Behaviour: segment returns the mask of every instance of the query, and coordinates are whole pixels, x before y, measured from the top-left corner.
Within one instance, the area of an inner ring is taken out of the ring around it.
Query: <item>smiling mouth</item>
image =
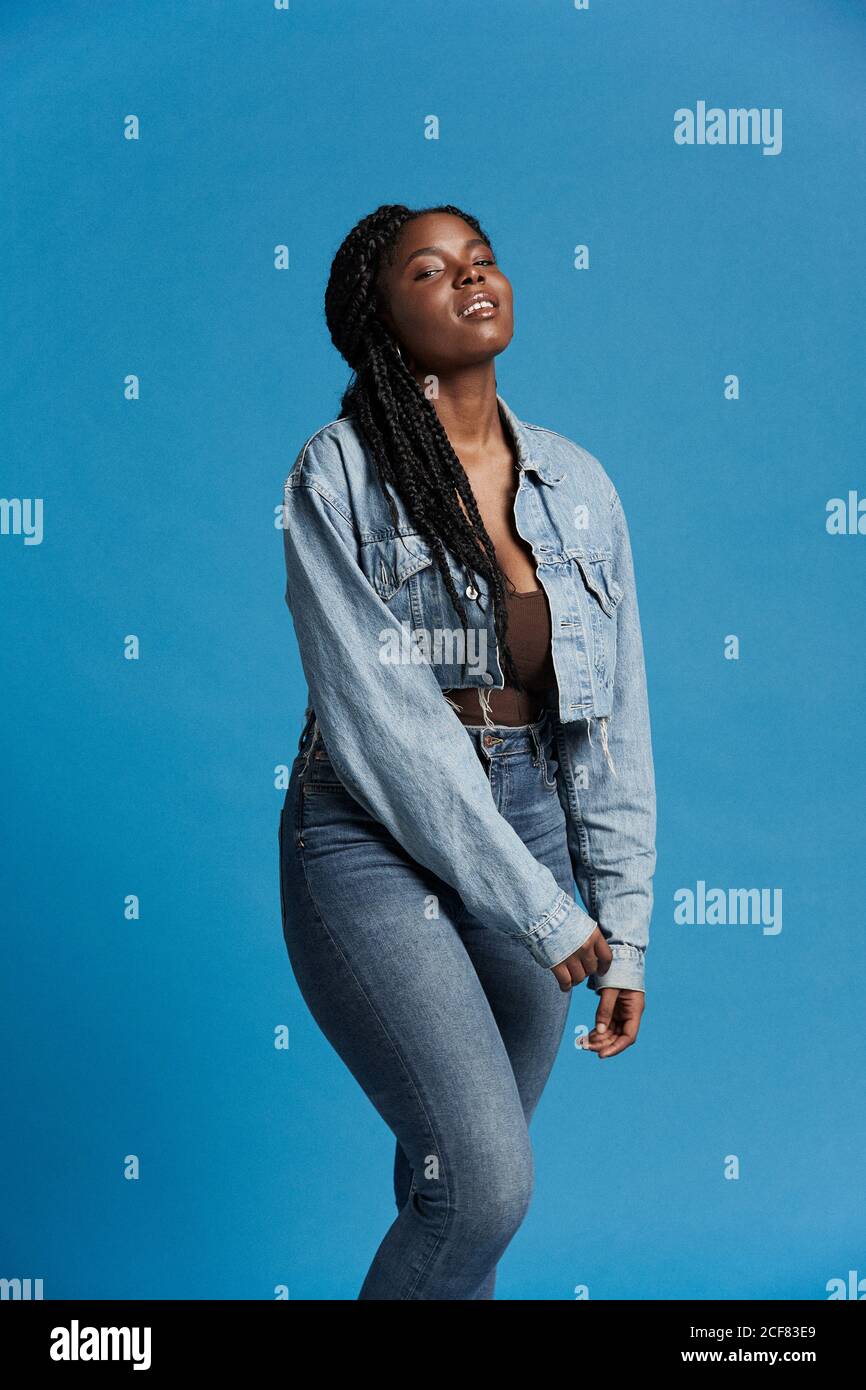
[[[462,319],[475,318],[486,318],[497,312],[496,306],[491,299],[480,299],[473,302],[457,316]]]

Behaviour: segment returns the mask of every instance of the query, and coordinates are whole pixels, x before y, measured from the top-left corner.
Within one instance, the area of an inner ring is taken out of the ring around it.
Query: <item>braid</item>
[[[334,258],[325,295],[325,318],[333,342],[354,373],[340,401],[340,415],[353,414],[372,455],[395,528],[400,521],[389,487],[394,490],[429,543],[452,603],[468,638],[468,617],[447,561],[446,546],[471,573],[484,575],[493,596],[495,630],[505,682],[519,690],[524,690],[507,639],[507,610],[504,578],[464,469],[431,402],[406,365],[393,336],[377,315],[376,279],[383,256],[390,261],[399,232],[408,220],[428,212],[448,213],[463,219],[487,244],[491,244],[477,220],[451,204],[414,211],[401,204],[384,204],[358,223],[345,238]]]

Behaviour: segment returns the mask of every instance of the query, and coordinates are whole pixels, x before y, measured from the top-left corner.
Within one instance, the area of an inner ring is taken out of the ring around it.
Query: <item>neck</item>
[[[439,397],[431,402],[455,451],[464,463],[488,454],[506,439],[496,396],[496,379],[492,360],[473,368],[465,369],[452,377],[439,376]]]

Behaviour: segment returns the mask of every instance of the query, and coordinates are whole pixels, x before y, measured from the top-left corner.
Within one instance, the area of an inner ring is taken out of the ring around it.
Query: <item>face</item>
[[[410,367],[442,377],[492,359],[507,347],[513,334],[512,286],[496,264],[491,247],[462,219],[451,214],[430,213],[411,220],[403,227],[395,245],[392,264],[383,261],[377,283],[380,299],[379,314],[395,336]],[[478,297],[490,299],[491,304],[466,312],[470,303]]]

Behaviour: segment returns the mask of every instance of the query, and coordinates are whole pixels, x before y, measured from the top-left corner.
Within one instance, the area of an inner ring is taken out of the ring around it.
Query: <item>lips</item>
[[[484,291],[474,293],[471,297],[463,302],[456,312],[458,317],[463,319],[484,318],[489,317],[498,310],[498,301],[492,293]]]

